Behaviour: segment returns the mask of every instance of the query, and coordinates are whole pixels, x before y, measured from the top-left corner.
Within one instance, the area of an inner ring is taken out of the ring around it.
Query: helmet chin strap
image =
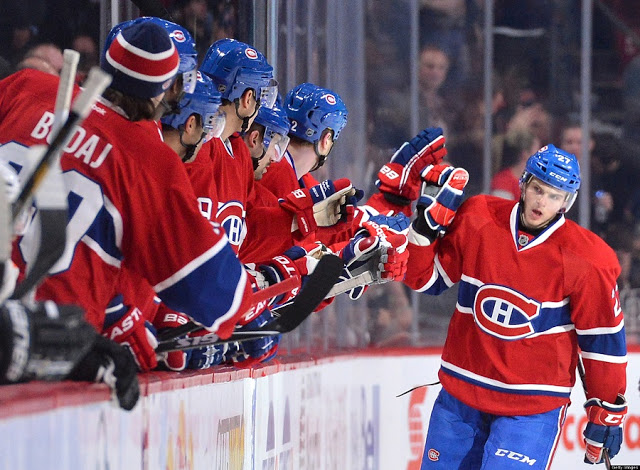
[[[245,134],[249,126],[249,122],[257,113],[260,106],[259,101],[260,100],[256,100],[256,105],[254,111],[250,116],[244,117],[240,116],[239,111],[239,98],[234,101],[235,105],[235,111],[238,118],[242,120],[242,126],[240,132],[241,136]]]
[[[180,159],[185,163],[192,159],[196,149],[199,144],[207,134],[203,132],[201,136],[198,141],[194,144],[186,144],[183,140],[184,129],[184,125],[180,125],[179,132],[180,143],[186,150],[185,155]]]
[[[263,150],[260,156],[256,157],[250,157],[252,158],[253,170],[255,171],[258,167],[260,161],[265,157],[267,149],[263,146]]]
[[[317,140],[314,144],[314,151],[317,157],[318,157],[318,161],[315,166],[311,168],[310,171],[315,171],[320,168],[324,165],[328,157],[328,153],[325,155],[320,154],[319,149],[319,144],[320,140]]]

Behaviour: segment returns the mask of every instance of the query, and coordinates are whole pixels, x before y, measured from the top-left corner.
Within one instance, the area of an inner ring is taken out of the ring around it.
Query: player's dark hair
[[[155,112],[155,106],[150,99],[141,98],[125,94],[117,90],[108,87],[103,94],[103,97],[115,105],[120,107],[126,114],[129,120],[133,122],[144,120],[149,120],[153,119]]]

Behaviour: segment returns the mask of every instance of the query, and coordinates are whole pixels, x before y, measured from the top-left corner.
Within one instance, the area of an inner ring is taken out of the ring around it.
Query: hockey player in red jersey
[[[250,216],[263,222],[255,225],[259,231],[251,234],[252,242],[260,244],[260,258],[252,258],[253,261],[280,254],[294,244],[295,239],[313,232],[320,226],[333,226],[342,219],[339,209],[346,205],[346,198],[355,195],[355,190],[347,179],[338,180],[297,194],[295,205],[263,206],[255,199],[253,167],[249,151],[240,134],[250,129],[260,106],[272,108],[277,97],[277,85],[273,77],[273,70],[262,54],[244,43],[231,39],[222,39],[214,43],[209,49],[201,65],[201,72],[210,77],[222,95],[221,109],[226,113],[225,129],[219,139],[213,139],[204,145],[200,153],[211,159],[218,200],[216,219],[224,227],[231,244],[238,250],[247,236],[246,218]]]
[[[221,229],[203,220],[194,202],[195,197],[182,164],[171,150],[134,122],[152,119],[157,106],[178,72],[178,54],[166,31],[154,24],[142,23],[124,29],[116,37],[103,57],[102,67],[114,76],[112,84],[92,113],[78,129],[65,149],[61,164],[69,191],[70,216],[67,249],[37,293],[39,298],[79,304],[85,309],[88,320],[98,329],[102,327],[105,306],[117,292],[117,279],[121,268],[125,267],[149,283],[168,306],[189,316],[223,338],[229,335],[250,309],[252,288],[242,265],[238,262]],[[18,149],[44,142],[50,129],[57,82],[55,77],[28,70],[14,74],[0,83],[0,142]]]
[[[266,195],[270,193],[272,198],[280,199],[283,206],[295,206],[297,202],[296,193],[318,184],[311,172],[323,166],[336,141],[346,124],[348,112],[345,104],[337,93],[310,83],[303,83],[293,88],[284,98],[283,107],[290,121],[288,150],[280,161],[272,164],[267,172],[257,184],[264,201],[269,200]],[[404,250],[409,220],[405,217],[392,218],[378,216],[369,222],[370,214],[354,208],[348,215],[352,223],[326,227],[320,227],[297,242],[302,246],[312,246],[316,240],[326,244],[330,250],[341,255],[346,264],[343,280],[351,279],[354,271],[363,268],[364,263],[379,254],[382,261],[371,270],[372,278],[368,282],[381,282],[403,278],[407,256]],[[240,250],[241,259],[251,259],[258,251],[249,245]],[[363,289],[359,288],[350,292],[350,296],[355,299],[361,295]],[[289,248],[282,244],[282,250]]]
[[[436,164],[425,172],[425,184],[418,202],[417,216],[410,229],[410,257],[406,283],[414,289],[434,295],[459,282],[458,300],[443,351],[439,377],[443,387],[433,408],[421,468],[520,468],[525,461],[529,468],[549,468],[563,425],[580,353],[584,362],[587,397],[585,405],[588,421],[584,432],[587,463],[601,463],[605,451],[614,458],[622,443],[622,425],[626,412],[626,350],[624,324],[616,283],[621,270],[614,252],[595,234],[564,218],[576,198],[580,183],[580,169],[575,156],[548,144],[528,159],[522,178],[519,203],[485,195],[472,197],[460,206],[468,175],[464,170]],[[521,456],[518,461],[507,457],[509,453]]]

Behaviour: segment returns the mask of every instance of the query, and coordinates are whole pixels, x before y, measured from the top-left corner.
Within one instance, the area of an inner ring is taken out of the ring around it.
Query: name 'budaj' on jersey
[[[89,116],[73,135],[61,160],[64,180],[68,191],[69,215],[67,244],[64,254],[52,270],[52,274],[38,290],[38,296],[62,303],[78,303],[85,309],[87,319],[98,328],[102,327],[105,306],[117,293],[118,272],[122,266],[148,281],[166,305],[175,310],[184,312],[195,320],[225,336],[231,333],[237,318],[248,309],[251,292],[244,269],[238,261],[220,226],[211,224],[202,217],[181,160],[145,126],[135,124],[105,102],[98,102]],[[28,146],[45,143],[51,127],[58,78],[35,70],[25,70],[12,75],[0,82],[0,155],[20,170],[30,165],[22,160]]]
[[[624,393],[626,386],[626,350],[623,315],[620,307],[616,282],[620,269],[615,253],[599,237],[561,216],[535,238],[518,240],[519,203],[482,194],[463,203],[446,235],[427,248],[409,244],[410,256],[406,282],[411,288],[430,294],[437,294],[459,282],[458,301],[450,323],[439,375],[444,388],[461,401],[482,411],[500,415],[524,415],[545,412],[567,403],[575,378],[579,345],[584,360],[589,397],[597,397],[614,404],[617,393]]]

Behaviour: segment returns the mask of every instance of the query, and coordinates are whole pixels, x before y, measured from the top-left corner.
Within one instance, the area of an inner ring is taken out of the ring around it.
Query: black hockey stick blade
[[[293,302],[274,313],[278,317],[263,329],[251,331],[237,331],[229,338],[223,340],[213,333],[207,335],[196,337],[177,338],[160,342],[156,349],[157,353],[179,350],[186,350],[211,345],[221,344],[234,341],[244,341],[293,331],[309,317],[322,301],[338,279],[344,266],[343,261],[337,256],[328,254],[323,256],[304,286]]]

